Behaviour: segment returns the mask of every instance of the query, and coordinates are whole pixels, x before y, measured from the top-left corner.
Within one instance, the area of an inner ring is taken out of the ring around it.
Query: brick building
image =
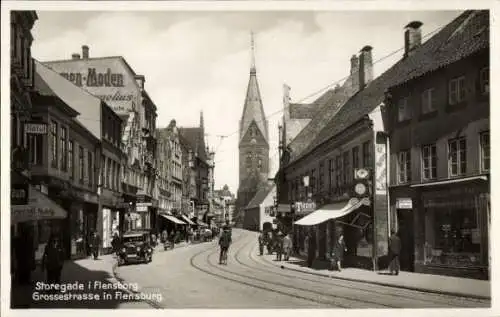
[[[489,15],[487,11],[467,11],[441,31],[427,49],[434,53],[427,56],[420,55],[420,27],[419,23],[407,26],[408,42],[405,58],[414,62],[417,67],[410,77],[405,77],[390,88],[390,97],[387,103],[388,132],[390,140],[390,202],[392,227],[399,232],[403,243],[401,261],[403,270],[483,278],[487,278],[489,266],[490,182],[489,42]]]

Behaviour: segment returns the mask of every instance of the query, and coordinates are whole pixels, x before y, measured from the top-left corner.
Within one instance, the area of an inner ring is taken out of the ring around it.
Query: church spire
[[[250,76],[248,84],[246,97],[240,124],[240,142],[252,124],[253,121],[257,127],[267,143],[269,139],[268,134],[268,123],[265,115],[256,74],[255,59],[254,33],[251,31],[251,61]]]
[[[204,122],[203,115],[203,111],[200,111],[200,128],[204,129]]]
[[[252,30],[251,33],[251,65],[250,72],[251,74],[255,74],[256,73],[255,56],[255,49],[254,38],[254,34]]]

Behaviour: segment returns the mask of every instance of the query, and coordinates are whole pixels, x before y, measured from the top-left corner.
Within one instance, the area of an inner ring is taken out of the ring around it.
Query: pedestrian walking
[[[290,234],[286,234],[283,239],[283,246],[284,260],[287,261],[289,260],[290,254],[291,254],[293,245],[292,244],[292,240],[290,236]]]
[[[97,231],[94,231],[90,240],[90,247],[93,258],[96,260],[98,259],[99,251],[100,246],[101,242],[100,236],[98,235]]]
[[[64,247],[61,245],[59,237],[53,234],[49,239],[48,243],[45,247],[43,256],[42,261],[42,270],[46,270],[46,276],[48,284],[56,283],[60,283],[63,266],[65,258]]]
[[[265,236],[263,232],[261,231],[258,237],[259,249],[259,253],[262,257],[264,250],[265,240]]]
[[[120,240],[119,236],[117,232],[115,232],[111,243],[113,249],[113,253],[115,253],[116,254],[119,250],[120,244]]]
[[[282,260],[283,248],[283,234],[280,232],[278,232],[276,236],[275,242],[276,258],[277,261],[281,261]]]
[[[338,238],[335,242],[332,252],[332,256],[331,269],[335,269],[335,265],[338,271],[342,271],[342,266],[341,266],[343,259],[345,250],[346,251],[347,251],[346,244],[345,246],[344,238],[343,234],[340,234]]]
[[[312,229],[310,232],[309,230],[308,241],[308,257],[307,261],[308,267],[312,267],[316,254],[316,248],[317,246],[316,241],[316,237]]]
[[[163,243],[167,242],[168,238],[168,234],[167,230],[164,229],[161,234],[161,242]]]
[[[400,239],[393,229],[392,231],[391,229],[391,236],[389,240],[389,260],[390,258],[389,268],[390,274],[393,275],[393,274],[397,275],[399,274],[400,266],[399,257],[401,249],[401,243]]]

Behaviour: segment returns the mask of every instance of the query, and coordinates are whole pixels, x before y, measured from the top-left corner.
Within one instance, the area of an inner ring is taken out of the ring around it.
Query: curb
[[[398,288],[424,292],[451,296],[472,298],[476,299],[485,300],[491,300],[491,296],[485,296],[473,294],[467,294],[455,292],[447,291],[443,291],[428,289],[421,287],[414,287],[410,286],[393,284],[389,283],[374,281],[370,281],[358,279],[344,277],[331,275],[327,275],[319,273],[314,272],[310,272],[298,269],[283,266],[284,269],[313,275],[349,281],[360,282],[377,285]],[[273,264],[281,269],[281,265],[273,263]]]
[[[113,263],[111,263],[112,267],[112,272],[113,278],[117,280],[118,282],[119,283],[123,285],[125,283],[124,279],[120,278],[116,273],[117,263],[118,262],[113,259],[112,260]],[[154,301],[151,301],[146,299],[144,300],[139,300],[149,305],[153,308],[158,309],[163,309],[163,307]],[[142,292],[127,289],[128,292],[134,294],[139,294]]]

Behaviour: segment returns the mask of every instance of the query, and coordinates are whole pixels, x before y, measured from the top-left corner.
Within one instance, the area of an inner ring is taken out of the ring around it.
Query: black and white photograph
[[[490,51],[495,10],[489,7],[416,7],[357,9],[289,7],[244,8],[157,6],[121,8],[76,2],[43,6],[42,1],[24,2],[2,2],[2,210],[1,251],[2,315],[59,309],[84,310],[128,310],[128,314],[176,309],[225,309],[273,309],[266,315],[302,309],[329,315],[360,309],[363,314],[389,309],[384,315],[405,315],[421,309],[443,309],[439,316],[494,316],[492,305],[494,267],[490,131],[491,84]]]

